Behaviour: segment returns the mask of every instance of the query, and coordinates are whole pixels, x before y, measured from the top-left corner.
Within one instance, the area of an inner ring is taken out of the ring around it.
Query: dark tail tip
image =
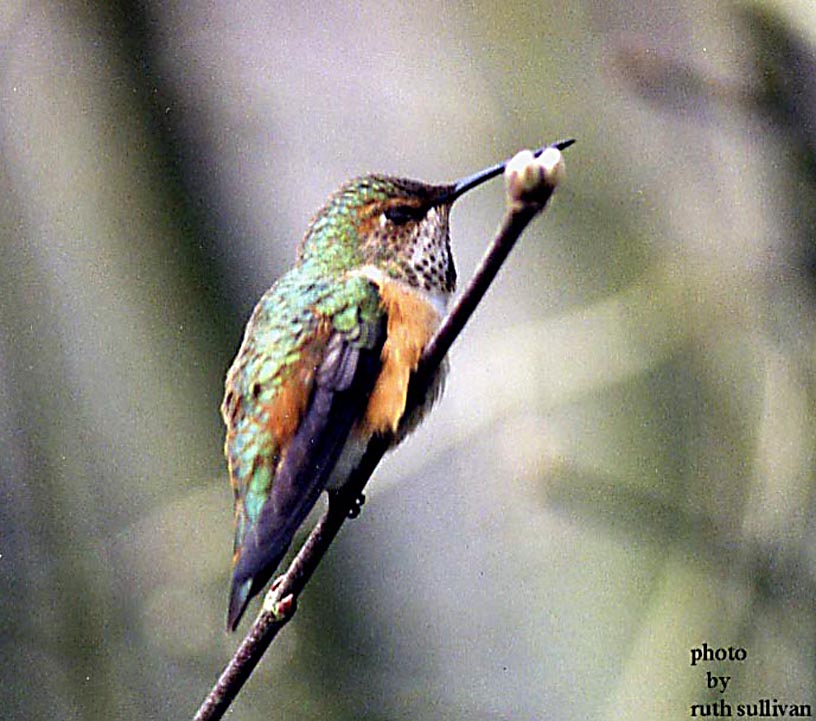
[[[227,632],[233,632],[241,619],[252,596],[252,579],[250,578],[238,584],[234,578],[231,587],[227,620]]]

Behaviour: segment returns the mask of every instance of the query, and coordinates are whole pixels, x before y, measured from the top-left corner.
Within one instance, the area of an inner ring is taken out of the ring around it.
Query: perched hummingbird
[[[241,347],[227,375],[221,412],[227,429],[225,451],[234,493],[235,531],[232,580],[227,625],[233,631],[252,597],[263,589],[287,551],[294,535],[324,490],[341,489],[360,460],[373,434],[385,434],[394,446],[416,426],[440,394],[446,366],[440,368],[423,403],[405,413],[408,387],[423,351],[438,328],[457,281],[449,239],[449,212],[458,197],[504,171],[504,162],[446,186],[372,174],[344,183],[314,216],[299,247],[295,265],[262,296],[249,320]]]

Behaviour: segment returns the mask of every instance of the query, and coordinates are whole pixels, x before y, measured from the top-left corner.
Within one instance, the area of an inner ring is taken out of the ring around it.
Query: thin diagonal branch
[[[234,655],[194,717],[194,721],[214,721],[222,717],[278,633],[293,616],[297,599],[328,549],[390,444],[389,436],[375,436],[369,444],[361,462],[342,491],[332,493],[327,509],[284,574],[276,580],[264,601],[263,608]],[[527,150],[511,159],[505,172],[508,198],[507,210],[496,235],[468,286],[456,302],[424,353],[409,386],[407,403],[409,409],[424,399],[435,371],[476,308],[526,226],[546,205],[563,171],[563,163],[559,151],[572,142],[566,141],[543,151],[537,151],[538,160]]]

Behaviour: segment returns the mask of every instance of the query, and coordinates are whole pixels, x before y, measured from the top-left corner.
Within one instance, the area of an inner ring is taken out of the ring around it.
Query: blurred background
[[[191,717],[241,638],[224,632],[232,533],[232,497],[222,456],[221,397],[224,377],[257,297],[286,269],[311,215],[343,179],[374,170],[442,183],[559,137],[579,138],[567,154],[568,178],[546,215],[533,223],[455,348],[446,396],[428,422],[377,469],[362,517],[347,524],[302,598],[299,610],[232,707],[240,719],[675,719],[689,716],[690,704],[720,699],[705,688],[705,670],[731,676],[728,702],[815,703],[816,658],[814,485],[816,214],[816,5],[809,0],[750,3],[670,2],[487,3],[427,1],[403,3],[31,2],[4,0],[0,13],[0,708],[12,719],[163,719]],[[503,212],[502,184],[496,180],[463,199],[452,213],[452,236],[462,284],[468,279]],[[747,649],[745,662],[690,667],[690,649],[704,644]]]

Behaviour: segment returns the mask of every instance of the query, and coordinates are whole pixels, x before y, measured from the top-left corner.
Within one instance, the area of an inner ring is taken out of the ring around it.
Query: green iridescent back
[[[372,347],[377,340],[373,333],[379,327],[382,314],[376,289],[365,279],[354,276],[335,282],[313,274],[309,262],[297,266],[271,287],[259,301],[248,324],[243,344],[228,375],[222,413],[229,430],[225,447],[238,502],[244,506],[237,514],[236,547],[242,545],[247,528],[256,523],[262,507],[268,496],[283,450],[278,446],[275,434],[265,431],[270,425],[270,413],[284,384],[310,350],[309,346],[315,339],[321,320],[325,319],[333,330],[343,333],[353,345],[363,348]]]

